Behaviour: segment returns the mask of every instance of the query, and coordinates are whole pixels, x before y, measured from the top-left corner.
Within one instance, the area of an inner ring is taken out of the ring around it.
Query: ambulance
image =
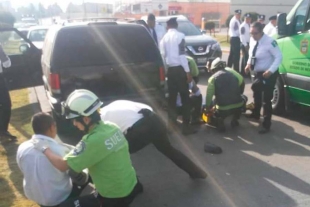
[[[310,52],[309,48],[310,36],[310,0],[299,0],[288,14],[282,13],[278,15],[278,32],[277,43],[283,55],[283,61],[279,68],[280,75],[277,81],[274,93],[274,97],[272,101],[274,112],[279,113],[289,109],[293,102],[299,104],[306,106],[310,106]]]

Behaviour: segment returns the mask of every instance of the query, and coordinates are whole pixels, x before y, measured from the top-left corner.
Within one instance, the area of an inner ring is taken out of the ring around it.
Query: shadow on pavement
[[[26,138],[30,139],[32,135],[33,134],[29,134],[23,127],[24,127],[31,122],[31,120],[33,113],[33,108],[35,104],[29,104],[18,108],[12,109],[12,113],[10,123],[14,128]]]
[[[230,130],[225,134],[218,134],[215,130],[208,128],[203,130],[206,139],[223,148],[224,155],[214,156],[211,160],[216,163],[214,167],[208,167],[217,182],[225,191],[228,195],[239,207],[244,206],[258,207],[263,206],[274,206],[289,207],[300,206],[299,202],[303,202],[303,198],[310,197],[310,183],[306,183],[307,178],[303,175],[302,179],[295,175],[302,175],[306,169],[303,163],[294,163],[296,157],[310,157],[310,151],[305,147],[310,145],[310,139],[295,131],[293,127],[280,121],[273,121],[272,131],[268,134],[260,136],[257,132],[257,127],[246,121],[242,120],[240,128],[235,130]],[[293,196],[295,198],[299,197],[301,199],[295,200],[290,196],[300,193],[304,195]],[[284,161],[285,157],[289,158]],[[297,171],[299,169],[304,171]],[[280,157],[279,155],[285,155]]]
[[[8,206],[12,206],[16,197],[15,197],[13,192],[11,188],[7,182],[6,180],[1,177],[0,178],[0,187],[1,191],[0,200],[0,206],[6,207]]]
[[[7,160],[8,165],[11,171],[10,178],[10,179],[15,187],[19,192],[22,195],[24,195],[23,190],[23,176],[19,168],[18,167],[16,160],[16,155],[19,144],[15,142],[9,141],[1,143],[4,149],[5,149]],[[32,135],[28,133],[25,129],[30,122],[31,120],[32,112],[33,108],[32,104],[28,104],[30,105],[26,105],[19,108],[12,109],[12,114],[10,123],[13,128],[24,137],[27,139],[30,139]],[[10,193],[10,196],[15,195],[12,193]]]

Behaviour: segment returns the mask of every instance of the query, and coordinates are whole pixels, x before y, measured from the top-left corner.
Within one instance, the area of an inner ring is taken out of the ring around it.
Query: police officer
[[[197,65],[195,61],[192,57],[187,55],[186,57],[187,57],[188,62],[191,75],[195,83],[198,84],[199,80],[199,70]]]
[[[8,68],[12,65],[11,64],[10,58],[6,55],[3,49],[1,43],[0,46],[0,137],[6,137],[12,140],[16,140],[16,137],[11,134],[8,130],[11,114],[11,101],[9,91],[7,87],[5,78],[3,74],[3,68]]]
[[[240,32],[241,48],[243,56],[242,59],[241,74],[244,75],[245,75],[244,69],[247,63],[248,58],[249,54],[248,53],[249,49],[250,35],[251,14],[249,13],[248,13],[244,15],[244,21],[240,26]]]
[[[206,101],[205,112],[207,113],[215,106],[215,115],[217,122],[217,129],[221,132],[225,131],[224,120],[228,115],[233,115],[231,122],[231,126],[234,127],[240,126],[238,120],[240,117],[242,107],[244,103],[241,97],[241,87],[239,78],[237,77],[231,72],[225,69],[226,63],[219,58],[216,58],[211,65],[210,70],[213,74],[208,81],[208,85],[206,97]],[[213,102],[213,95],[215,98]],[[239,76],[243,79],[241,75]]]
[[[263,28],[266,26],[265,21],[266,16],[262,14],[258,15],[258,22],[260,22],[261,23]]]
[[[250,45],[249,58],[247,65],[245,69],[248,74],[252,69],[255,76],[254,81],[252,85],[252,89],[254,94],[254,103],[255,107],[251,115],[247,117],[252,118],[258,120],[260,119],[260,111],[263,103],[264,113],[263,111],[264,120],[261,128],[258,132],[262,134],[269,132],[271,126],[272,106],[271,99],[272,101],[274,88],[278,74],[278,68],[282,61],[282,55],[276,41],[271,37],[263,33],[263,26],[260,22],[255,22],[251,27],[250,31],[251,35]]]
[[[238,71],[239,72],[240,52],[240,34],[239,30],[240,28],[240,24],[241,10],[235,10],[235,15],[230,21],[229,27],[230,45],[230,51],[228,59],[228,67],[232,67],[233,65],[234,70]]]
[[[44,154],[57,169],[63,172],[70,169],[78,173],[87,168],[95,185],[98,192],[98,198],[101,202],[103,207],[128,207],[138,193],[142,192],[142,185],[137,181],[136,174],[131,162],[129,152],[128,143],[122,132],[115,124],[102,122],[98,110],[102,104],[98,97],[89,90],[76,90],[70,94],[63,106],[66,118],[72,120],[74,126],[86,134],[74,149],[63,158],[53,153],[46,144],[34,143],[36,149],[41,150]]]
[[[190,100],[191,118],[191,125],[197,125],[202,123],[200,116],[201,118],[202,99],[202,95],[200,90],[195,81],[193,81],[189,84],[190,96]],[[182,114],[182,105],[181,98],[178,94],[176,105],[178,114]]]
[[[119,126],[121,130],[124,134],[129,144],[129,149],[130,153],[135,153],[151,143],[163,154],[172,161],[180,168],[189,174],[190,178],[200,178],[204,179],[207,176],[205,172],[195,164],[181,152],[173,147],[170,142],[167,133],[167,129],[165,124],[157,114],[153,110],[150,106],[140,103],[124,100],[119,100],[111,103],[100,110],[101,120],[105,122],[106,121],[114,123]]]
[[[167,76],[168,78],[168,85],[169,97],[168,104],[169,106],[168,111],[168,115],[171,122],[175,124],[176,116],[176,104],[177,94],[180,93],[183,107],[183,120],[182,133],[185,135],[196,133],[196,131],[189,125],[190,121],[190,109],[188,83],[192,82],[192,77],[190,73],[188,62],[186,58],[185,43],[185,35],[177,30],[178,25],[177,18],[172,18],[167,21],[167,32],[161,41],[160,45],[160,49],[162,54],[165,59],[168,66]]]
[[[158,39],[157,34],[155,29],[156,23],[156,19],[154,14],[149,14],[147,20],[148,29],[153,39],[156,44],[157,46],[158,44]]]
[[[277,17],[275,14],[273,17],[272,15],[269,19],[269,23],[265,26],[263,31],[264,33],[265,34],[272,37],[273,36],[277,34],[277,27],[276,29],[277,23]]]

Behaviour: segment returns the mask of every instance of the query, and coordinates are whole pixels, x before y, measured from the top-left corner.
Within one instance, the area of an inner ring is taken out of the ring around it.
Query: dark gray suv
[[[165,100],[164,93],[165,80],[164,65],[159,51],[153,40],[145,28],[142,25],[116,22],[81,22],[64,26],[57,26],[51,27],[47,33],[43,49],[42,62],[43,80],[49,102],[59,130],[65,131],[64,126],[69,127],[67,122],[61,115],[61,102],[65,100],[70,93],[76,89],[87,89],[93,91],[106,104],[114,100],[120,99],[141,101],[152,105]]]
[[[220,45],[215,39],[209,36],[204,34],[190,21],[186,17],[182,15],[178,15],[176,16],[172,16],[156,17],[156,22],[166,28],[166,23],[169,19],[173,17],[177,17],[178,27],[179,31],[185,34],[185,38],[187,53],[190,56],[194,58],[197,64],[200,69],[205,69],[207,61],[211,58],[222,57],[222,53]]]

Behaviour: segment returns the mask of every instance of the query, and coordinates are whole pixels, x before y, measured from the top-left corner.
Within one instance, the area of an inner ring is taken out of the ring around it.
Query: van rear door
[[[59,31],[55,44],[55,49],[52,58],[51,72],[59,74],[61,85],[61,95],[64,100],[74,89],[82,88],[90,90],[106,100],[123,98],[130,99],[145,94],[157,92],[162,88],[163,77],[164,73],[163,63],[158,49],[151,37],[144,27],[139,25],[110,23],[95,23],[89,25],[72,28],[65,28]]]

